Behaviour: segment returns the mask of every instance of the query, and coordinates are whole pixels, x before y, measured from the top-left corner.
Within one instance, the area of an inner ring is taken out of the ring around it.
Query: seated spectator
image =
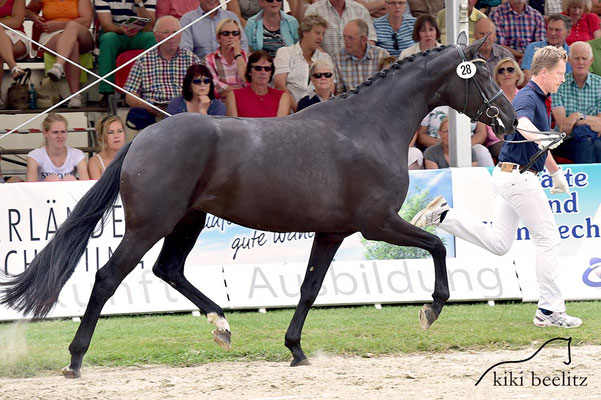
[[[182,96],[178,96],[172,99],[166,111],[172,115],[184,112],[192,112],[210,115],[225,115],[226,111],[224,103],[215,99],[213,77],[211,73],[205,65],[199,64],[194,64],[189,67],[183,81]]]
[[[521,69],[523,70],[525,77],[525,83],[530,80],[531,73],[530,71],[533,57],[536,49],[549,45],[557,47],[563,47],[566,52],[569,52],[569,47],[566,41],[566,39],[570,33],[570,30],[572,26],[571,20],[566,16],[561,14],[554,14],[549,17],[547,28],[547,39],[537,42],[530,43],[526,48],[521,63]],[[568,63],[566,66],[566,72],[570,72],[571,68]]]
[[[290,14],[294,16],[299,22],[303,20],[305,16],[305,12],[309,5],[314,3],[318,0],[287,0],[290,8]],[[232,3],[228,3],[228,7],[229,5]],[[231,2],[235,1],[237,0],[233,0]]]
[[[344,38],[344,48],[340,49],[333,59],[336,70],[336,74],[338,81],[336,86],[338,93],[350,90],[354,88],[378,71],[378,64],[382,58],[390,56],[386,50],[368,43],[368,26],[362,19],[357,19],[349,22],[345,27],[343,32]]]
[[[140,49],[148,49],[156,44],[155,37],[151,31],[155,23],[155,8],[156,0],[93,0],[101,28],[98,40],[99,44],[98,69],[99,75],[104,76],[115,69],[118,54],[127,50]],[[114,93],[114,87],[103,81],[98,84],[98,90],[102,97],[100,101],[100,106],[106,106],[110,94]],[[126,27],[122,24],[133,16],[148,18],[150,22],[142,29],[138,27]],[[114,82],[114,74],[107,77],[110,82]]]
[[[217,25],[215,33],[220,47],[213,53],[208,54],[205,58],[205,62],[213,77],[217,97],[224,99],[234,89],[240,88],[244,85],[245,73],[247,65],[247,54],[241,47],[240,41],[242,31],[240,25],[236,20],[230,19],[222,19]]]
[[[486,14],[474,7],[478,0],[468,0],[468,9],[469,19],[468,23],[469,35],[469,44],[475,40],[474,32],[476,22],[483,18],[487,18]],[[441,36],[440,41],[443,44],[447,44],[446,31],[446,10],[444,7],[438,14],[436,20],[438,25],[441,32]]]
[[[543,0],[544,6],[544,13],[546,23],[547,21],[547,17],[554,14],[558,14],[562,12],[562,0]]]
[[[275,57],[277,50],[282,47],[292,45],[299,41],[298,32],[298,22],[294,17],[284,13],[282,10],[282,0],[259,0],[259,3],[263,9],[262,11],[248,19],[245,29],[250,51],[263,50],[267,51],[272,57]]]
[[[81,150],[66,146],[67,130],[68,123],[66,119],[60,114],[51,113],[43,120],[42,127],[45,144],[43,147],[35,149],[28,153],[27,158],[27,166],[26,179],[28,182],[41,181],[72,181],[78,179],[89,179],[87,168],[86,158],[84,154]]]
[[[576,41],[589,41],[601,37],[601,29],[599,17],[596,13],[591,13],[592,4],[591,0],[563,0],[562,2],[563,14],[568,16],[572,23],[572,28],[569,35],[566,40],[567,44],[570,45]]]
[[[249,57],[246,72],[246,79],[250,82],[248,86],[232,91],[228,96],[226,101],[227,115],[237,117],[260,118],[269,117],[284,116],[289,114],[291,106],[289,95],[284,91],[272,88],[268,86],[273,76],[275,68],[272,57],[265,51],[260,50],[252,53]]]
[[[488,36],[478,52],[476,56],[485,60],[486,61],[485,65],[488,70],[490,75],[494,77],[494,72],[497,65],[500,60],[507,57],[514,58],[510,51],[496,43],[496,28],[490,18],[482,18],[476,22],[474,29],[474,37],[476,41],[484,37]]]
[[[570,46],[569,61],[572,67],[572,72],[565,75],[565,82],[561,84],[557,92],[552,95],[552,110],[556,123],[560,130],[568,134],[568,139],[552,152],[556,154],[566,157],[576,163],[601,163],[601,77],[589,72],[593,55],[589,44],[584,42],[575,42]]]
[[[234,13],[239,19],[241,26],[245,27],[247,23],[247,20],[261,11],[261,7],[257,0],[232,0],[227,3],[227,10]],[[292,11],[292,4],[291,9]]]
[[[23,181],[20,177],[16,176],[3,176],[1,169],[0,167],[0,184],[3,183],[12,183],[23,182]],[[0,157],[0,164],[2,160],[1,154]]]
[[[298,103],[298,111],[299,111],[309,106],[329,99],[334,96],[335,88],[334,69],[331,63],[326,60],[316,60],[311,66],[309,72],[311,83],[314,89],[313,93],[307,95],[300,99]]]
[[[135,61],[123,89],[137,95],[148,102],[164,109],[172,99],[181,93],[184,77],[190,65],[198,64],[202,61],[193,53],[185,49],[180,48],[181,34],[177,34]],[[153,30],[157,43],[177,32],[180,28],[180,23],[174,16],[165,16],[158,19]],[[152,123],[152,115],[157,115],[158,111],[154,108],[129,94],[127,94],[125,100],[130,107],[136,108],[138,112],[145,114],[148,124]],[[142,129],[146,126],[137,125],[135,129]]]
[[[28,5],[26,15],[41,32],[39,43],[80,65],[80,55],[94,50],[94,42],[92,34],[89,28],[93,19],[93,10],[89,0],[44,0],[31,0]],[[56,81],[66,76],[71,95],[80,90],[80,79],[81,69],[67,62],[63,58],[57,57],[56,62],[46,73],[52,80]],[[82,98],[80,93],[68,101],[68,108],[77,108],[82,107]]]
[[[181,47],[195,53],[200,59],[204,59],[207,55],[216,51],[219,46],[218,38],[215,37],[216,28],[220,21],[227,19],[236,21],[241,27],[239,18],[235,13],[222,9],[218,0],[199,0],[200,6],[199,8],[184,15],[181,19],[182,26],[195,23],[183,32]],[[244,30],[241,30],[240,39],[240,48],[248,53],[248,45],[246,36]],[[199,20],[197,20],[207,12],[207,16]],[[210,11],[218,7],[214,12]]]
[[[30,49],[30,42],[13,32],[7,30],[3,27],[0,27],[0,67],[0,94],[4,73],[3,63],[7,64],[13,79],[19,79],[25,72],[16,64],[16,60],[26,57]],[[3,6],[0,6],[0,21],[13,29],[18,30],[24,33],[23,23],[25,15],[25,0],[7,0]],[[6,107],[2,98],[0,95],[0,109]]]
[[[344,45],[343,34],[343,30],[351,20],[362,19],[368,27],[368,39],[371,44],[375,44],[377,40],[377,36],[368,10],[362,5],[352,0],[318,0],[307,8],[305,15],[317,14],[325,19],[328,24],[328,29],[325,34],[322,48],[333,58]]]
[[[499,44],[507,48],[518,62],[520,62],[527,44],[545,39],[545,24],[543,16],[533,8],[526,4],[527,0],[508,0],[507,2],[503,2],[489,14],[495,24],[497,31],[497,39]]]
[[[120,117],[113,115],[108,116],[101,120],[97,128],[98,140],[100,145],[101,151],[90,159],[88,165],[88,172],[90,179],[96,180],[100,178],[117,153],[125,143],[125,134],[123,122]]]
[[[430,112],[422,121],[417,133],[417,142],[419,146],[426,149],[440,142],[438,131],[441,124],[442,120],[448,117],[449,106],[439,106]],[[488,167],[494,165],[491,155],[488,149],[483,145],[487,138],[486,125],[479,121],[471,124],[471,140],[473,155],[472,160],[477,162],[479,166]]]
[[[435,18],[427,14],[425,14],[417,18],[412,34],[412,38],[416,43],[412,46],[402,51],[399,57],[400,60],[415,54],[441,46],[440,39],[440,31],[436,22]]]
[[[593,54],[593,63],[590,72],[601,76],[601,38],[597,38],[587,42],[591,46]]]
[[[289,46],[280,48],[277,52],[274,61],[276,68],[274,79],[275,88],[287,91],[291,96],[293,110],[296,110],[296,104],[300,99],[313,89],[310,79],[310,75],[309,70],[311,65],[318,60],[324,60],[332,63],[330,55],[320,49],[328,24],[323,18],[318,15],[309,15],[301,21],[299,29],[300,42]]]
[[[502,90],[509,101],[512,102],[515,95],[518,91],[518,87],[524,83],[524,75],[512,55],[501,60],[496,66],[494,71],[491,75]],[[487,134],[487,138],[484,144],[489,150],[492,156],[497,159],[503,143],[495,134],[490,126],[486,126]]]
[[[160,0],[156,2],[156,17],[157,19],[163,16],[169,15],[173,16],[179,20],[187,13],[197,9],[199,6],[198,0]]]
[[[401,51],[413,45],[414,42],[411,36],[416,19],[414,17],[405,15],[405,11],[407,3],[407,0],[386,0],[385,5],[387,13],[383,16],[374,20],[374,24],[378,40],[376,45],[387,50],[389,54],[395,57],[399,56]]]
[[[418,19],[422,15],[429,15],[435,18],[438,14],[445,6],[445,0],[408,0],[409,5],[413,16]]]
[[[429,147],[424,151],[425,167],[427,169],[437,169],[448,168],[450,167],[449,126],[448,117],[444,117],[440,122],[440,125],[437,131],[439,139],[438,138],[437,143]],[[478,164],[475,160],[475,153],[472,148],[472,166],[478,166]]]

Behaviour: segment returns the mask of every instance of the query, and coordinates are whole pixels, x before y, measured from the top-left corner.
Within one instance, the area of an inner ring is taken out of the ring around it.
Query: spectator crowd
[[[118,55],[129,50],[144,50],[160,44],[135,61],[124,86],[127,101],[135,128],[140,129],[162,118],[161,109],[171,114],[187,112],[257,118],[285,116],[352,89],[381,69],[400,59],[446,44],[446,12],[443,1],[409,0],[288,0],[289,12],[284,12],[283,0],[232,0],[223,8],[218,0],[30,0],[7,0],[0,8],[0,22],[22,33],[24,18],[31,19],[39,42],[78,64],[97,46],[99,75],[106,75],[116,67]],[[485,60],[488,71],[510,101],[518,90],[529,82],[532,58],[537,49],[548,45],[565,48],[569,55],[565,81],[552,97],[552,113],[555,126],[570,136],[555,152],[570,162],[586,163],[601,162],[601,71],[601,0],[561,0],[549,1],[505,0],[468,0],[469,42],[487,37],[477,56]],[[123,142],[123,120],[107,118],[98,130],[103,150],[86,167],[80,153],[67,150],[61,137],[66,131],[67,120],[56,116],[44,124],[45,150],[29,153],[27,180],[72,176],[98,178]],[[411,168],[439,168],[449,166],[447,107],[439,107],[429,113],[416,130],[409,157]],[[18,64],[31,50],[30,43],[11,31],[0,27],[0,61],[7,64],[12,78],[17,79],[25,73]],[[473,165],[492,166],[500,148],[499,140],[480,122],[471,125]],[[45,74],[54,81],[66,78],[71,94],[80,89],[80,71],[59,57],[49,64]],[[69,159],[69,171],[52,173],[41,170],[54,162]],[[114,92],[113,86],[103,82],[98,87],[103,105]],[[81,97],[75,95],[67,105],[72,108],[82,107]]]

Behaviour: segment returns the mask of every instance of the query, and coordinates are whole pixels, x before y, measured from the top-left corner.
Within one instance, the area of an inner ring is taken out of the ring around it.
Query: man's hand
[[[569,193],[569,186],[561,168],[550,175],[552,177],[553,185],[550,191],[552,194],[561,193]]]
[[[561,131],[566,132],[566,134],[570,135],[574,126],[575,126],[579,119],[580,115],[580,113],[572,113],[571,115],[566,118],[560,123],[558,124]]]
[[[563,141],[563,137],[561,139],[552,144],[552,140],[545,140],[537,141],[537,143],[540,149],[543,150],[549,149],[549,150],[557,148]],[[555,139],[556,135],[537,135],[539,140],[541,138]],[[557,134],[560,135],[561,133]]]

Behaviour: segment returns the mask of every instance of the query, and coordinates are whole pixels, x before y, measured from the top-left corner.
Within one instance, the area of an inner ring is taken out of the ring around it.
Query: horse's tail
[[[25,314],[32,313],[34,319],[42,318],[48,314],[58,299],[61,290],[74,271],[87,246],[88,241],[99,221],[105,217],[116,201],[120,190],[120,179],[123,162],[131,144],[130,142],[117,154],[102,176],[82,198],[77,204],[71,214],[60,227],[54,236],[36,257],[23,273],[3,279],[0,283],[0,302]]]

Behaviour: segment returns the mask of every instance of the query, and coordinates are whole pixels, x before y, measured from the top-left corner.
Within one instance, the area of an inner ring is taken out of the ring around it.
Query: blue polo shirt
[[[531,70],[531,66],[534,54],[537,49],[547,46],[548,44],[546,39],[542,41],[533,42],[528,45],[524,51],[524,55],[521,62],[521,69],[526,70]],[[572,71],[571,64],[566,62],[566,73]],[[569,55],[569,46],[564,42],[563,48]]]
[[[535,82],[531,81],[514,96],[512,104],[516,112],[517,118],[526,117],[541,131],[550,131],[551,119],[550,114],[548,117],[545,101],[549,95],[544,93]],[[539,151],[538,144],[534,142],[520,143],[506,143],[505,141],[498,157],[499,162],[509,162],[521,165],[525,165],[530,161],[531,157]],[[544,168],[547,152],[533,164],[532,168],[540,172]],[[509,135],[505,135],[505,140],[510,140],[514,141],[526,139],[517,131]]]

